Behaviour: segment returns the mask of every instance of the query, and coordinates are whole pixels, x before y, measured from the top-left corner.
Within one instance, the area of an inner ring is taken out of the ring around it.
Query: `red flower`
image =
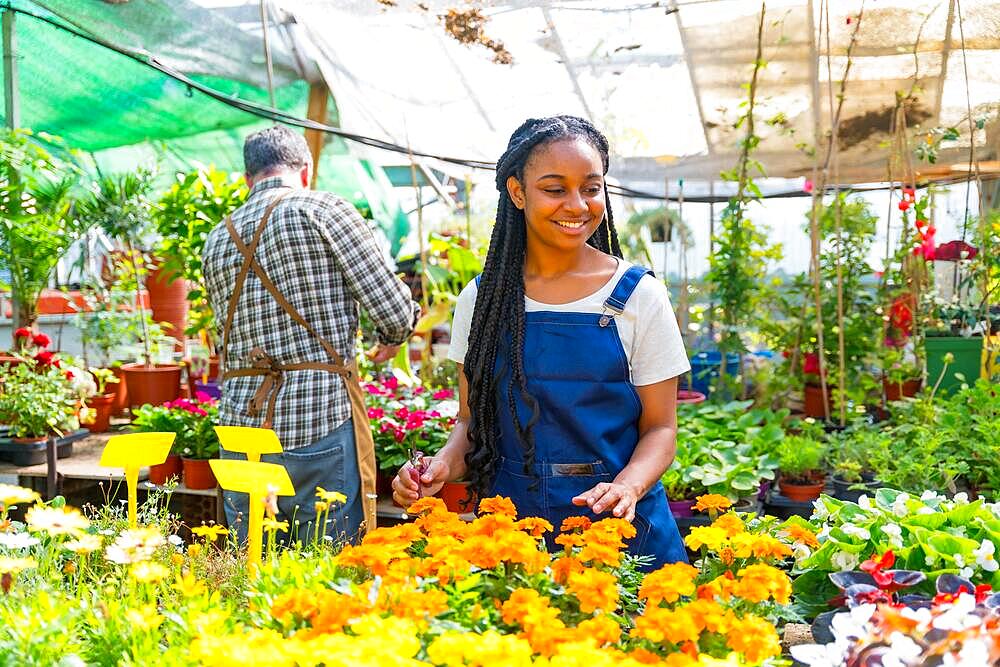
[[[32,336],[31,332],[28,328],[22,327],[15,330],[14,335],[15,339],[28,338]]]
[[[413,389],[414,396],[415,395],[420,395],[424,393],[426,389],[422,386],[418,386]]]
[[[922,229],[926,224],[927,226],[927,221],[920,218],[915,219],[915,224],[918,230]]]
[[[814,352],[805,353],[803,360],[803,372],[806,374],[820,374],[820,362],[818,354]]]
[[[787,359],[791,357],[791,351],[789,350],[783,350],[782,353],[783,358]]]
[[[910,207],[910,202],[904,199],[899,202],[898,205],[899,210],[904,212],[908,210]]]
[[[383,386],[388,389],[395,391],[398,387],[398,380],[395,376],[391,376],[383,381]]]
[[[452,389],[442,389],[432,394],[432,398],[435,400],[445,400],[453,398],[454,395]]]
[[[37,346],[44,348],[49,346],[51,342],[50,337],[43,333],[38,333],[32,337],[32,343]]]
[[[34,360],[44,365],[48,365],[52,363],[53,359],[53,353],[47,350],[43,350],[38,353],[34,356]]]
[[[915,195],[915,189],[911,187],[904,187],[902,190],[904,197],[912,200]]]
[[[895,562],[895,555],[892,550],[888,550],[876,561],[874,557],[863,562],[860,566],[861,570],[871,575],[879,587],[884,589],[890,587],[894,581],[894,576],[892,572],[887,570],[893,566]]]
[[[406,432],[401,429],[396,429],[394,432],[394,437],[397,442],[402,443],[406,436]]]
[[[65,376],[67,380],[71,380],[75,377],[73,373],[70,371],[65,371]]]

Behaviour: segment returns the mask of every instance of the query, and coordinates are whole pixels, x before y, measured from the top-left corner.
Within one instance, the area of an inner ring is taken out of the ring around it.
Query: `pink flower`
[[[391,376],[383,381],[383,386],[388,389],[394,391],[398,388],[398,380],[395,376]]]
[[[367,412],[369,419],[381,419],[385,414],[383,408],[369,408]]]
[[[425,388],[423,386],[419,386],[413,389],[414,396],[415,395],[420,395],[425,392]]]
[[[49,346],[51,342],[50,337],[43,333],[38,333],[32,337],[32,343],[37,346],[44,348]]]
[[[211,403],[213,399],[208,393],[201,391],[196,391],[195,396],[196,400],[200,403]]]
[[[373,384],[364,384],[364,388],[369,394],[374,395],[379,395],[382,393],[380,388]]]
[[[805,179],[803,186],[803,191],[807,193],[812,193],[814,189],[814,183],[809,179]]]
[[[453,398],[454,394],[451,389],[442,389],[432,394],[432,398],[435,400],[447,400]]]
[[[400,443],[405,439],[406,435],[405,431],[397,428],[394,432],[394,437],[397,442]]]
[[[380,425],[379,429],[381,433],[385,433],[386,432],[392,428],[392,425],[388,422],[382,422]]]
[[[405,406],[400,408],[395,412],[395,416],[400,419],[405,420],[409,417],[410,413],[408,409]]]

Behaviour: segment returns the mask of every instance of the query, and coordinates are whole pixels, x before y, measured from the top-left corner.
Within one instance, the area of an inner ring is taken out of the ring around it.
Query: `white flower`
[[[932,490],[925,490],[921,495],[920,500],[925,502],[929,500],[933,500],[943,498],[943,496],[939,496],[938,493]]]
[[[964,504],[969,504],[968,494],[965,492],[959,492],[952,498],[953,502],[957,505]]]
[[[976,559],[976,564],[984,570],[988,572],[996,572],[1000,567],[995,558],[995,544],[988,539],[984,539],[979,548],[973,551],[973,555]]]
[[[963,567],[959,572],[959,576],[963,577],[967,579],[971,579],[974,575],[975,571],[972,567]]]
[[[964,640],[957,658],[953,658],[952,653],[945,654],[943,664],[956,667],[978,667],[982,665],[990,664],[990,646],[982,639],[970,637]]]
[[[39,539],[28,534],[29,533],[0,533],[0,546],[9,549],[22,549],[29,548],[40,543]]]
[[[869,540],[871,536],[868,529],[849,523],[845,523],[842,527],[843,532],[848,535],[858,538],[865,541]]]
[[[831,627],[835,637],[839,639],[855,639],[868,635],[867,625],[876,609],[875,604],[862,604],[845,613],[836,614],[832,620]]]
[[[181,546],[183,543],[183,539],[179,535],[173,534],[167,537],[167,542],[174,546]]]
[[[917,510],[917,514],[924,515],[931,514],[935,514],[936,510],[933,508],[925,505],[921,507]]]
[[[929,553],[925,555],[925,565],[929,567],[933,567],[937,560],[936,555]]]
[[[811,556],[812,552],[808,546],[802,543],[796,543],[792,548],[794,558],[797,563]]]
[[[459,410],[459,405],[458,400],[443,400],[438,403],[435,408],[443,417],[448,418],[456,417]]]
[[[882,663],[883,667],[905,667],[920,658],[923,651],[921,647],[909,637],[899,632],[893,632],[890,636],[890,647],[891,653],[883,657]]]
[[[794,659],[810,667],[840,667],[846,662],[848,643],[838,641],[826,645],[812,644],[803,644],[790,647],[791,654]]]
[[[960,632],[968,628],[977,626],[983,620],[973,613],[976,606],[975,596],[963,593],[958,596],[957,600],[948,607],[943,613],[939,613],[933,620],[932,626],[937,629]]]
[[[933,615],[929,608],[920,608],[914,609],[907,607],[900,608],[900,614],[904,617],[913,620],[920,626],[926,627],[930,625]]]
[[[818,541],[822,542],[826,540],[829,535],[831,531],[831,527],[829,525],[825,525],[817,534]]]
[[[868,511],[872,511],[875,509],[867,495],[863,494],[859,497],[857,502],[858,506],[863,510]]]
[[[832,564],[841,571],[850,571],[855,570],[859,562],[858,555],[847,552],[839,551],[832,556]]]
[[[894,523],[888,523],[882,527],[882,531],[889,539],[890,544],[894,547],[899,548],[903,547],[902,535],[902,531],[900,526]]]
[[[812,519],[816,521],[823,521],[831,515],[825,503],[822,499],[813,500],[813,512]]]
[[[909,494],[905,493],[900,493],[892,504],[891,509],[894,514],[899,517],[904,517],[908,515],[909,511],[907,507],[907,502],[910,498]]]

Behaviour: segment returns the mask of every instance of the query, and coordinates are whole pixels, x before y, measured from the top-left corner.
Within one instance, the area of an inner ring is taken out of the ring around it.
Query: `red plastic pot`
[[[156,364],[148,367],[141,363],[132,363],[121,366],[126,379],[129,407],[137,408],[148,403],[155,406],[177,399],[180,393],[181,366],[173,364]]]
[[[474,511],[476,506],[475,496],[470,492],[467,482],[446,482],[436,495],[443,500],[448,510],[457,513],[464,513]],[[469,503],[463,506],[462,502],[467,500],[469,498]]]
[[[214,489],[217,485],[217,481],[211,468],[209,460],[205,459],[194,459],[182,457],[184,485],[190,489]]]
[[[151,314],[155,321],[170,324],[167,334],[178,340],[177,348],[182,351],[189,307],[187,299],[188,287],[186,280],[178,278],[159,267],[151,272],[146,281],[146,287],[148,291]]]
[[[824,412],[822,390],[820,386],[807,384],[804,388],[804,411],[806,416],[824,420],[828,415],[835,415],[832,398],[833,392],[833,385],[827,385],[827,400],[828,412]]]
[[[103,433],[107,431],[109,427],[111,414],[115,403],[116,397],[116,393],[107,393],[100,395],[96,395],[87,399],[87,405],[93,412],[94,416],[91,422],[81,424],[92,433]]]
[[[891,382],[883,378],[883,385],[886,401],[897,401],[904,397],[911,397],[916,396],[922,385],[922,378],[910,379],[900,383]]]
[[[781,494],[792,501],[801,502],[810,502],[816,500],[821,494],[825,486],[825,476],[806,484],[789,482],[786,478],[781,478],[779,485]]]

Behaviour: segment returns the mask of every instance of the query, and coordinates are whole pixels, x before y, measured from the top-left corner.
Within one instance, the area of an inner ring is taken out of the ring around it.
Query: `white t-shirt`
[[[690,364],[685,351],[676,318],[672,309],[667,288],[662,282],[649,275],[643,275],[627,303],[623,313],[615,316],[619,335],[630,367],[633,385],[640,386],[652,384],[676,377],[690,370]],[[564,304],[547,304],[525,297],[526,312],[578,312],[602,314],[604,303],[631,264],[620,259],[618,268],[609,281],[596,292],[579,300]],[[477,294],[477,286],[474,279],[461,292],[455,310],[448,358],[462,364],[468,348],[469,333]]]

